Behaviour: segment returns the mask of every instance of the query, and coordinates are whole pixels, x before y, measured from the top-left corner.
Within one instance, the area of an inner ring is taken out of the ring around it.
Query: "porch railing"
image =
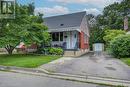
[[[67,47],[67,42],[52,42],[51,46],[52,44],[52,47],[60,47],[64,49],[64,50],[68,50]],[[80,46],[79,47],[80,43],[77,41],[73,49],[69,49],[72,50],[78,50]]]

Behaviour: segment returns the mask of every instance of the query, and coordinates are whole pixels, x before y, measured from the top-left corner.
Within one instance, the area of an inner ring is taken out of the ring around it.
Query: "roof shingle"
[[[84,11],[85,12],[81,12],[69,14],[62,15],[49,17],[44,18],[44,23],[47,27],[48,26],[49,29],[58,29],[62,28],[75,27],[79,27],[81,24],[82,20],[84,17],[85,15],[86,17],[86,12]]]

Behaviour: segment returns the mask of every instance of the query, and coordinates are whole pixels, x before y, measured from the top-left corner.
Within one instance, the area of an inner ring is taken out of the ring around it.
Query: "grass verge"
[[[121,58],[122,61],[129,66],[130,66],[130,58]]]
[[[23,67],[28,68],[35,68],[43,64],[45,64],[52,61],[57,59],[61,57],[62,56],[45,56],[31,55],[27,55],[18,54],[14,55],[0,55],[0,65],[9,66]]]

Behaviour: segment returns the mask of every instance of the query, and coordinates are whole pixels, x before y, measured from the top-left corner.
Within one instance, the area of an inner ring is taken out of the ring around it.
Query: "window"
[[[59,41],[59,33],[52,33],[52,41]]]
[[[63,41],[63,32],[58,32],[56,33],[52,33],[52,41]]]
[[[77,34],[75,34],[74,37],[77,38]]]
[[[63,32],[60,32],[60,41],[63,41]]]

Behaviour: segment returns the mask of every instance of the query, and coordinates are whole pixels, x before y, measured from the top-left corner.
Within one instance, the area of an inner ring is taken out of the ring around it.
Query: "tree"
[[[5,48],[9,54],[12,54],[12,52],[17,45],[19,44],[20,40],[19,34],[15,32],[19,32],[21,30],[19,26],[15,24],[10,24],[10,26],[6,26],[6,28],[4,28],[2,37],[0,37],[0,45],[1,47],[5,47]],[[10,28],[9,29],[9,27],[10,27]],[[16,28],[17,28],[17,29],[16,30]]]
[[[32,44],[34,43],[38,45],[39,45],[43,42],[47,42],[49,39],[49,33],[47,31],[48,28],[44,25],[43,26],[43,22],[41,20],[41,15],[36,16],[32,15],[30,16],[28,9],[28,6],[22,5],[16,5],[16,19],[8,21],[2,21],[5,22],[5,26],[1,28],[3,29],[1,30],[2,34],[0,38],[0,47],[5,47],[5,48],[9,54],[13,54],[12,53],[15,48],[20,42],[24,42],[27,46]]]
[[[34,7],[34,2],[33,2],[29,4],[28,9],[29,12],[27,12],[31,15],[34,15],[35,5]]]
[[[89,40],[90,44],[91,51],[92,49],[92,45],[95,43],[104,43],[103,36],[104,38],[104,31],[106,30],[102,29],[101,29],[97,26],[93,26],[95,27],[91,28],[90,33],[90,42]]]
[[[103,11],[103,14],[102,15],[98,15],[97,18],[97,20],[101,27],[102,26],[106,26],[111,28],[109,29],[123,29],[124,23],[123,24],[124,20],[124,17],[130,14],[130,3],[129,5],[130,1],[130,0],[124,0],[120,3],[116,2],[115,3],[105,7]],[[130,17],[129,18],[130,20]]]

